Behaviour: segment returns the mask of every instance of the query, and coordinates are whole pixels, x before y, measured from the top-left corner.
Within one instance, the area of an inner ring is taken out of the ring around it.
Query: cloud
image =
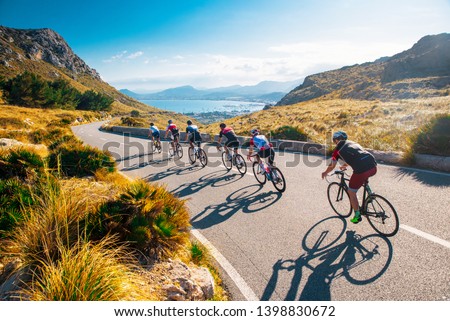
[[[126,57],[126,59],[135,59],[143,55],[145,53],[141,51],[137,51],[137,52],[131,54]]]

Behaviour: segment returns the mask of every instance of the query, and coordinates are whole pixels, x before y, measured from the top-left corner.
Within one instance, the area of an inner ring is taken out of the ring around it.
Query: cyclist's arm
[[[332,159],[330,164],[328,165],[327,169],[323,172],[322,173],[322,179],[323,179],[336,167],[337,161],[336,161]]]

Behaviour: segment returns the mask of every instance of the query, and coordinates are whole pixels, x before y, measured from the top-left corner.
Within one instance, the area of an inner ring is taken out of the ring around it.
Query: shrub
[[[116,241],[110,238],[106,238],[100,242],[95,244],[89,242],[85,243],[79,242],[70,248],[63,246],[59,247],[60,259],[54,264],[44,264],[36,270],[34,279],[29,288],[23,291],[23,295],[31,300],[48,301],[108,301],[141,300],[149,300],[156,299],[146,292],[142,286],[146,282],[137,272],[125,248],[116,246]]]
[[[69,142],[67,143],[63,143],[53,150],[49,157],[49,164],[50,168],[56,169],[66,176],[73,177],[81,177],[91,175],[101,168],[105,168],[110,172],[115,171],[115,162],[109,154],[98,149],[78,143]]]
[[[274,131],[269,132],[273,138],[280,139],[294,140],[301,141],[306,141],[307,139],[307,134],[301,129],[297,127],[289,126],[285,125],[287,126],[282,126],[278,128]]]
[[[91,214],[86,222],[87,230],[91,238],[99,239],[108,234],[115,234],[123,241],[131,242],[132,246],[149,258],[155,258],[166,257],[188,243],[189,237],[188,230],[190,226],[188,213],[183,200],[178,199],[162,187],[150,185],[142,180],[138,180],[129,184],[121,194],[115,200],[107,202],[100,206],[97,212]]]
[[[413,137],[412,142],[412,146],[413,152],[417,153],[434,155],[443,156],[450,156],[450,114],[438,116],[433,119],[427,124],[421,128],[417,134]]]

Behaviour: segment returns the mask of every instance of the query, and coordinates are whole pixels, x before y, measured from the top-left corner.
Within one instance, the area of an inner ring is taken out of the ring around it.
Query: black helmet
[[[171,124],[172,122],[172,120],[168,120],[168,123]]]
[[[151,121],[150,126],[154,126],[154,123],[152,122]]]
[[[225,123],[221,123],[219,126],[221,127],[219,128],[225,128],[226,126],[226,124]]]
[[[348,136],[347,135],[344,131],[338,131],[334,133],[332,137],[333,140],[337,139],[340,140],[347,140]]]
[[[190,120],[188,120],[187,123],[188,125],[192,125],[192,121]]]

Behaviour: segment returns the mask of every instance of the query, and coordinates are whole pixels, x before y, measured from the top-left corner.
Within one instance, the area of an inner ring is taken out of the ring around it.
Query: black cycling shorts
[[[257,153],[260,158],[265,158],[269,157],[269,164],[272,164],[274,162],[275,154],[274,150],[272,148],[268,148],[270,149],[261,150]]]
[[[190,133],[189,136],[189,141],[193,143],[194,142],[202,142],[202,139],[200,133],[196,132],[192,133]]]
[[[226,147],[234,148],[238,148],[239,146],[239,141],[235,140],[231,140],[233,141],[227,141],[225,144]]]
[[[158,132],[152,132],[152,136],[157,139],[160,138],[160,133]]]

